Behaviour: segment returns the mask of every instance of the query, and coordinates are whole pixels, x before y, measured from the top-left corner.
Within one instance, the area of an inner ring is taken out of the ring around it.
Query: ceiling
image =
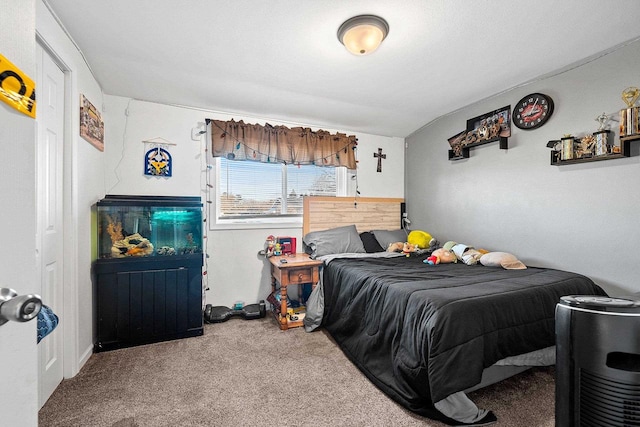
[[[510,0],[233,0],[44,0],[79,47],[105,94],[231,113],[235,118],[251,122],[254,117],[338,130],[404,137],[445,114],[573,64],[580,63],[640,36],[640,3],[636,0],[536,0],[532,1]],[[352,56],[337,40],[337,29],[344,20],[359,14],[376,14],[387,20],[391,32],[377,51],[365,57]]]

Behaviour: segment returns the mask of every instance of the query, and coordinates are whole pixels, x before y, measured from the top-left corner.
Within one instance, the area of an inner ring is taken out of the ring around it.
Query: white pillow
[[[525,264],[518,260],[516,256],[512,254],[504,252],[490,252],[481,256],[479,261],[482,265],[492,267],[502,267],[505,269],[525,269],[527,268]]]

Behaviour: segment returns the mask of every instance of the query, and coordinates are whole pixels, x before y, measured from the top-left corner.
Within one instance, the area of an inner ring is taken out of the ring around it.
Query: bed
[[[413,412],[454,425],[493,423],[496,416],[488,410],[478,408],[466,395],[468,391],[488,385],[536,365],[554,364],[555,325],[554,321],[555,307],[560,296],[580,294],[607,295],[602,289],[585,276],[560,270],[531,267],[515,270],[480,265],[450,264],[428,265],[422,262],[428,255],[396,256],[387,252],[365,253],[355,240],[354,234],[375,230],[396,230],[400,228],[402,199],[306,197],[304,203],[303,239],[312,252],[312,256],[324,261],[321,281],[308,300],[305,327],[309,332],[320,325],[329,333],[347,356],[375,385],[396,401]],[[336,241],[345,245],[330,246]]]

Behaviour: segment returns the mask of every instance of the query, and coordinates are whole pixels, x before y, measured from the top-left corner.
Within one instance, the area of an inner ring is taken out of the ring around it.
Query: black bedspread
[[[555,345],[554,316],[556,303],[562,295],[581,294],[607,295],[603,290],[586,277],[563,271],[530,267],[525,270],[505,270],[501,268],[455,264],[425,265],[420,258],[401,257],[388,259],[334,259],[323,270],[325,305],[323,324],[347,355],[376,385],[401,404],[414,412],[440,419],[432,404],[453,393],[464,390],[480,382],[483,369],[506,357],[520,354]]]

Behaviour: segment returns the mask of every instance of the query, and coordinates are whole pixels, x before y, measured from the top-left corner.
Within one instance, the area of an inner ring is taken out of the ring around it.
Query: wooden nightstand
[[[279,311],[276,306],[273,313],[279,323],[280,329],[285,330],[303,325],[303,321],[290,321],[287,317],[287,289],[289,285],[300,285],[310,283],[314,289],[319,280],[319,271],[322,261],[311,259],[308,254],[299,253],[294,255],[273,256],[269,258],[271,265],[271,270],[272,292],[276,291],[278,282],[280,285],[280,306]]]

